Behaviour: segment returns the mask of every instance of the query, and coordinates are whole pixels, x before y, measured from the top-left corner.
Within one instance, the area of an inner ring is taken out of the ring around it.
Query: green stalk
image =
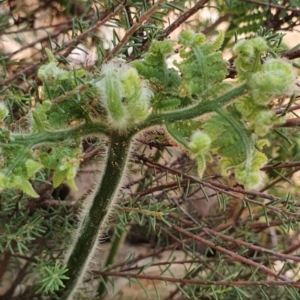
[[[253,145],[251,140],[247,134],[246,129],[240,124],[232,117],[228,116],[225,111],[221,108],[217,108],[214,110],[232,126],[239,136],[240,140],[244,147],[246,154],[246,166],[247,172],[250,168],[252,159],[252,152]]]
[[[216,108],[220,108],[225,105],[231,103],[229,102],[240,96],[244,93],[247,87],[247,83],[243,83],[229,90],[228,91],[212,100],[204,101],[198,104],[191,107],[184,109],[180,109],[170,112],[151,116],[148,120],[146,120],[144,124],[144,128],[154,125],[161,124],[162,120],[169,123],[181,120],[185,120],[197,118],[207,113],[214,112]]]
[[[247,83],[242,83],[212,100],[200,102],[199,104],[183,109],[173,110],[175,111],[150,116],[142,125],[134,129],[137,131],[156,125],[184,120],[196,118],[208,113],[214,112],[217,107],[221,108],[223,106],[230,103],[230,101],[243,94],[247,87]],[[63,130],[47,131],[41,133],[23,134],[13,134],[13,143],[30,147],[36,146],[43,143],[55,143],[70,138],[77,138],[100,133],[109,137],[110,133],[106,125],[100,122],[94,122],[92,123],[85,123],[75,127]],[[6,143],[0,143],[0,147],[7,147]]]
[[[94,253],[93,251],[98,243],[99,232],[103,232],[103,227],[109,213],[112,204],[117,196],[128,158],[131,141],[131,135],[128,136],[120,134],[117,132],[112,132],[110,143],[107,153],[105,170],[101,179],[98,183],[98,189],[91,205],[84,212],[84,218],[80,224],[79,223],[78,233],[71,248],[72,248],[67,264],[68,271],[66,275],[71,278],[65,282],[65,288],[60,296],[61,300],[71,299],[71,296],[78,287],[80,283],[80,277],[90,262]]]
[[[36,146],[43,143],[54,143],[68,139],[73,138],[78,138],[94,134],[94,135],[101,134],[109,136],[109,131],[106,125],[100,122],[94,122],[92,123],[86,123],[66,129],[62,129],[50,131],[49,130],[42,132],[38,133],[22,134],[13,134],[11,135],[13,139],[12,143],[29,146],[31,147]],[[5,147],[7,145],[4,143],[0,143],[1,147]]]

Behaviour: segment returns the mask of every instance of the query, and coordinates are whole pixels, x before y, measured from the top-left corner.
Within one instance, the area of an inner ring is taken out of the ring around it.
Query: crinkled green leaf
[[[53,187],[55,188],[57,187],[66,179],[67,175],[67,170],[59,171],[61,170],[55,170],[53,174]]]
[[[180,56],[184,59],[180,62],[175,62],[175,64],[181,72],[182,77],[181,84],[179,88],[179,93],[182,97],[187,96],[197,96],[205,100],[211,92],[218,88],[218,84],[221,84],[227,73],[225,60],[224,62],[221,52],[216,52],[216,49],[219,47],[220,41],[216,41],[216,44],[209,42],[204,42],[205,38],[202,34],[195,34],[189,31],[180,33],[179,42],[183,43],[183,47],[180,51]]]
[[[202,123],[202,122],[191,120],[187,121],[182,121],[171,123],[173,124],[167,123],[165,125],[167,130],[171,137],[185,149],[189,149],[188,143],[193,132],[199,128]]]
[[[31,159],[27,160],[26,160],[25,164],[27,172],[27,176],[30,178],[32,178],[36,173],[38,171],[42,168],[43,168],[43,166],[42,164]]]
[[[16,188],[19,189],[26,194],[34,198],[38,198],[39,196],[35,191],[32,186],[30,182],[28,180],[20,179],[19,181],[18,179],[18,184],[15,185]]]

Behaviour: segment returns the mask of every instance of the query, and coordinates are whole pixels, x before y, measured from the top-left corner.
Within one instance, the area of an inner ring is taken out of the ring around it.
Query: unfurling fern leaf
[[[226,64],[222,57],[221,52],[216,51],[221,47],[223,40],[223,34],[220,33],[215,42],[205,42],[205,38],[203,34],[199,33],[194,33],[190,31],[180,33],[179,40],[183,47],[180,51],[180,56],[184,60],[181,62],[175,62],[175,64],[181,72],[182,78],[181,84],[179,90],[181,96],[200,96],[200,100],[207,100],[208,97],[223,87],[219,85],[224,79],[227,73]]]

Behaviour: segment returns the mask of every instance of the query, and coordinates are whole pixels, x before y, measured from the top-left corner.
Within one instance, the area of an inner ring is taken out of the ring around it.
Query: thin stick
[[[172,32],[176,29],[183,23],[186,21],[193,15],[209,1],[207,0],[201,0],[197,2],[196,3],[194,6],[184,13],[175,21],[163,31],[163,36],[166,37]]]
[[[116,53],[118,53],[121,48],[126,44],[129,39],[140,27],[144,22],[148,20],[157,9],[159,5],[165,2],[165,0],[159,0],[146,12],[140,17],[138,22],[133,25],[126,33],[125,35],[115,48],[113,48],[107,56],[105,60],[106,61],[110,60]]]
[[[174,224],[171,224],[172,228],[179,232],[180,233],[197,241],[219,252],[227,255],[236,259],[242,263],[243,263],[249,266],[256,268],[266,274],[282,280],[283,281],[289,281],[289,280],[286,276],[280,275],[276,272],[259,263],[255,262],[240,255],[236,253],[224,248],[220,246],[215,245],[214,243],[207,240],[206,239],[199,236],[191,233]],[[300,283],[298,283],[298,284],[300,288]]]
[[[300,287],[300,283],[289,280],[285,281],[212,281],[202,280],[184,279],[169,277],[156,276],[139,274],[116,272],[97,272],[102,276],[123,277],[141,279],[145,279],[151,281],[157,280],[176,283],[181,283],[192,284],[200,286],[229,286],[227,287],[236,286],[289,286]]]

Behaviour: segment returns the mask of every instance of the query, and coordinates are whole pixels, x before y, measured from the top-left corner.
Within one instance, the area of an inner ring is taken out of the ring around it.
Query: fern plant
[[[256,214],[259,221],[263,215],[267,226],[278,216],[287,231],[297,228],[297,205],[287,197],[266,197],[270,203],[259,202],[253,197],[264,197],[258,190],[263,184],[263,169],[267,171],[273,158],[271,147],[274,142],[274,128],[286,123],[287,114],[274,110],[279,99],[289,99],[288,110],[298,93],[297,79],[292,64],[278,54],[282,36],[262,29],[247,39],[240,39],[233,47],[233,64],[236,75],[234,80],[229,80],[229,65],[223,58],[220,50],[226,43],[226,35],[221,31],[213,41],[203,34],[187,30],[180,33],[177,41],[161,40],[166,32],[151,24],[163,22],[158,14],[168,14],[174,6],[159,0],[153,7],[133,1],[132,3],[105,3],[110,20],[119,9],[123,12],[115,22],[129,28],[122,40],[114,32],[115,46],[107,56],[98,45],[99,58],[103,58],[101,65],[91,69],[62,66],[63,57],[55,55],[57,50],[44,49],[47,54],[37,72],[38,92],[34,81],[30,83],[36,93],[31,97],[14,85],[10,91],[1,90],[5,98],[0,106],[0,150],[1,160],[0,183],[3,220],[0,249],[3,254],[1,277],[9,267],[33,274],[39,278],[36,282],[26,282],[19,297],[37,295],[38,299],[79,299],[102,297],[107,283],[102,272],[90,291],[88,273],[100,240],[109,228],[109,221],[115,213],[129,212],[134,220],[143,226],[146,215],[152,231],[157,230],[157,222],[176,239],[175,232],[206,246],[208,250],[219,251],[252,267],[251,274],[242,275],[248,279],[258,273],[257,288],[265,295],[263,284],[283,284],[293,298],[297,284],[277,272],[243,256],[245,249],[258,250],[289,260],[292,256],[252,245],[252,235],[247,242],[240,242],[236,253],[220,246],[220,239],[232,243],[235,239],[224,235],[222,231],[230,230],[233,223],[223,225],[216,231],[198,223],[191,215],[185,223],[193,229],[184,229],[179,226],[182,220],[172,209],[156,203],[154,208],[138,203],[138,207],[132,207],[132,199],[127,207],[122,206],[124,186],[132,163],[138,161],[169,172],[173,171],[139,154],[136,140],[147,134],[161,136],[162,140],[153,143],[158,147],[165,142],[169,145],[175,145],[196,160],[198,177],[174,172],[177,181],[184,180],[187,188],[191,182],[197,182],[208,199],[204,187],[216,190],[220,206],[225,211],[228,200],[223,195],[232,196],[243,191],[241,213],[246,207],[252,215],[252,204],[262,209]],[[82,203],[72,211],[57,202],[57,208],[42,205],[45,190],[51,186],[56,189],[66,182],[71,189],[76,190],[76,176],[85,157],[85,146],[90,141],[96,142],[100,155],[101,172],[96,176],[93,189]],[[193,297],[208,295],[218,300],[218,293],[229,299],[234,295],[249,297],[248,282],[240,280],[239,274],[230,274],[224,282],[213,279],[211,284],[202,281],[198,290],[194,281],[185,289],[181,288],[181,292]],[[215,171],[223,178],[234,179],[241,188],[230,187],[230,192],[221,184],[207,182],[205,178],[209,172],[206,167],[218,159]],[[111,255],[104,264],[108,269],[122,240],[122,233],[126,224],[126,219],[112,246]],[[179,58],[172,67],[168,66],[167,59],[179,45]],[[211,242],[193,233],[195,223],[206,236],[213,236]],[[198,276],[195,270],[189,272],[181,283],[187,284],[190,276]],[[12,297],[17,286],[12,286],[3,297]],[[42,237],[47,242],[42,252],[35,241],[43,241]],[[147,41],[137,34],[147,30]],[[19,260],[25,257],[27,261],[23,267]],[[264,276],[271,276],[273,280],[264,280]],[[150,46],[140,57],[141,50]],[[84,24],[76,24],[83,31]],[[55,246],[55,241],[65,242]],[[215,286],[222,286],[216,293]],[[30,105],[23,104],[30,99]],[[196,242],[191,248],[198,248]],[[150,24],[142,24],[147,19]],[[133,47],[131,55],[128,47]],[[128,17],[136,16],[135,21]],[[225,3],[229,7],[234,3]],[[40,199],[37,205],[34,199]]]

